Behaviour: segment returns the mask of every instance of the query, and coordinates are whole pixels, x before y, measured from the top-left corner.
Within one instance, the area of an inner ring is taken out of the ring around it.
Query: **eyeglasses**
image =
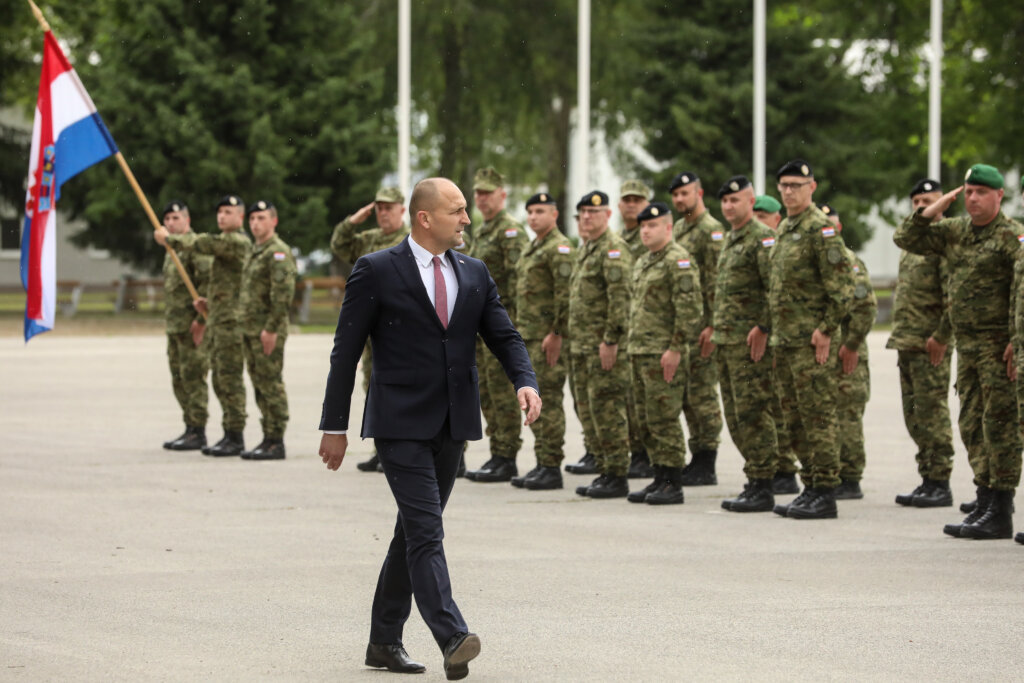
[[[789,191],[794,192],[803,187],[811,184],[812,181],[804,181],[806,182],[792,183],[787,182],[785,183],[780,182],[777,186],[778,190],[781,192]]]

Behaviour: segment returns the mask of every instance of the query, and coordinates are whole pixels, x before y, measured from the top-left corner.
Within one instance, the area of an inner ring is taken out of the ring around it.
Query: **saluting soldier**
[[[164,303],[167,338],[167,352],[174,394],[182,410],[186,431],[180,436],[163,444],[164,448],[172,450],[198,450],[207,445],[205,428],[208,417],[208,390],[206,378],[209,367],[207,348],[203,343],[206,321],[193,305],[193,299],[170,254],[165,254],[162,272],[164,280]],[[182,235],[184,240],[193,241],[196,235],[191,230],[189,209],[185,203],[174,199],[165,206],[162,218],[163,224],[170,234]],[[205,296],[213,259],[184,251],[178,258],[200,296]]]
[[[629,441],[627,413],[623,398],[630,387],[630,370],[625,350],[619,347],[627,342],[629,303],[628,276],[631,264],[628,248],[620,237],[607,228],[611,213],[607,194],[593,191],[583,196],[576,206],[580,216],[579,231],[586,242],[578,253],[570,285],[569,314],[570,361],[574,378],[579,415],[593,436],[592,447],[599,476],[589,485],[577,487],[576,494],[596,498],[614,498],[628,496]]]
[[[954,451],[948,400],[952,353],[948,348],[952,340],[952,329],[949,316],[948,265],[944,255],[919,255],[901,249],[897,283],[893,294],[892,331],[885,348],[896,349],[905,424],[918,450],[915,458],[922,483],[910,493],[897,495],[895,501],[898,505],[920,507],[948,507],[954,504],[949,482],[953,465]],[[940,182],[926,178],[918,181],[909,192],[913,210],[929,206],[942,196]]]
[[[833,339],[847,313],[854,288],[851,270],[841,239],[828,219],[811,201],[817,185],[808,162],[798,159],[781,166],[777,174],[778,186],[787,215],[780,224],[773,253],[769,304],[772,320],[770,343],[774,351],[783,413],[793,449],[802,465],[803,492],[788,505],[777,504],[773,510],[780,515],[800,519],[836,518],[837,514],[834,490],[840,482],[837,413],[838,380],[834,369],[839,343]]]
[[[572,273],[573,251],[570,243],[557,227],[557,202],[549,193],[541,192],[530,197],[526,203],[529,226],[536,236],[523,253],[517,264],[517,311],[516,326],[524,341],[536,374],[541,393],[547,400],[547,407],[539,418],[530,425],[535,438],[536,466],[525,475],[510,479],[513,486],[535,490],[560,489],[564,485],[560,468],[564,458],[565,416],[563,405],[563,395],[568,363],[568,348],[563,356],[563,340],[568,330],[569,285]]]
[[[254,241],[252,254],[244,269],[241,292],[242,324],[246,365],[253,384],[256,402],[260,410],[264,439],[257,447],[241,454],[243,459],[258,460],[284,459],[286,454],[283,439],[289,416],[287,396],[283,378],[284,349],[288,331],[290,306],[294,298],[297,267],[289,246],[277,235],[278,215],[276,208],[270,201],[261,200],[250,206],[249,225]]]
[[[505,208],[507,195],[503,176],[491,166],[477,171],[474,177],[474,204],[485,220],[479,229],[474,231],[467,252],[472,257],[482,260],[487,267],[497,287],[498,293],[511,319],[516,321],[516,264],[529,242],[526,232],[520,224],[514,220]],[[516,397],[500,364],[481,339],[477,340],[477,359],[482,413],[486,421],[486,433],[490,446],[490,458],[480,469],[466,472],[466,479],[479,482],[498,482],[509,481],[518,474],[515,460],[522,443],[520,435],[520,408]]]
[[[704,301],[702,328],[698,338],[691,341],[686,385],[684,389],[683,410],[689,432],[689,446],[692,457],[683,474],[683,486],[717,485],[715,465],[722,426],[722,415],[719,403],[715,363],[712,357],[714,347],[710,340],[718,259],[724,235],[724,228],[706,209],[703,199],[704,192],[700,178],[694,172],[686,171],[675,176],[669,188],[673,204],[679,216],[673,229],[675,239],[690,253],[699,270]]]
[[[949,265],[950,318],[955,336],[958,357],[956,387],[960,400],[959,432],[966,448],[978,493],[975,509],[959,524],[946,525],[943,532],[954,537],[989,539],[1012,538],[1013,497],[1021,474],[1021,446],[1013,388],[1013,327],[1015,265],[1020,257],[1020,241],[1024,239],[1024,227],[1001,212],[1004,179],[996,167],[978,163],[968,170],[963,184],[906,218],[893,237],[897,245],[916,254],[945,256]],[[939,219],[962,192],[968,216]]]
[[[778,447],[771,407],[776,401],[772,383],[771,355],[767,350],[771,319],[768,305],[771,271],[771,256],[775,243],[775,233],[752,216],[756,198],[750,182],[745,176],[733,176],[718,191],[723,215],[731,227],[720,256],[714,303],[712,340],[716,346],[716,360],[726,423],[732,439],[745,462],[743,469],[748,481],[739,496],[721,502],[724,509],[736,512],[766,512],[775,508],[772,485],[775,474]]]
[[[180,252],[211,256],[213,260],[207,298],[200,298],[195,303],[197,310],[209,312],[206,334],[210,336],[209,347],[213,388],[222,408],[224,436],[216,445],[201,449],[204,454],[212,456],[238,456],[245,450],[243,433],[246,420],[246,398],[244,380],[244,357],[242,331],[240,324],[240,289],[243,268],[252,250],[251,241],[242,229],[245,213],[244,201],[236,195],[227,195],[217,204],[217,222],[220,234],[204,233],[190,239],[182,235],[169,235],[164,227],[155,232],[155,239],[161,244],[169,244]]]
[[[628,495],[629,502],[659,505],[683,503],[682,474],[685,461],[685,444],[680,419],[691,342],[700,332],[703,321],[703,299],[701,294],[699,270],[684,247],[672,239],[672,213],[666,204],[654,201],[639,214],[641,240],[649,252],[636,260],[633,266],[628,345],[637,411],[654,472],[654,480],[645,487]]]

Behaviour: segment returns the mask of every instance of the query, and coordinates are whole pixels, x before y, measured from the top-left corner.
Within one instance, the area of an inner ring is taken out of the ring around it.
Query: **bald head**
[[[410,201],[410,215],[413,240],[433,253],[439,254],[462,243],[462,230],[471,223],[467,211],[467,203],[461,191],[453,182],[445,178],[436,177],[422,180],[414,187]]]
[[[415,185],[411,196],[409,205],[411,221],[414,225],[418,222],[418,216],[421,211],[430,211],[435,209],[441,198],[440,188],[444,183],[453,184],[445,178],[435,177],[422,180]]]

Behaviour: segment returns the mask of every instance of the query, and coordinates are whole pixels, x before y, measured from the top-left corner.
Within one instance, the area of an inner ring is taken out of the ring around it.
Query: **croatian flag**
[[[40,84],[34,121],[22,241],[20,266],[22,282],[27,294],[24,331],[26,343],[33,335],[53,329],[56,300],[56,205],[62,185],[84,169],[118,152],[116,145],[97,112],[92,101],[51,32],[45,34]]]

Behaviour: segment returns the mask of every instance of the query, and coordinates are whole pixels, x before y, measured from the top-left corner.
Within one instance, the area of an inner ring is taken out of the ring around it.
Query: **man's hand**
[[[709,326],[702,330],[698,338],[698,343],[700,347],[700,354],[702,358],[708,358],[713,352],[715,348],[715,344],[710,340],[713,333],[713,327]]]
[[[319,454],[329,470],[338,470],[346,454],[348,443],[346,434],[331,434],[323,433],[321,441]]]
[[[928,219],[934,220],[944,214],[964,188],[962,185],[944,194],[932,204],[922,210],[921,216]]]
[[[1012,381],[1016,381],[1017,377],[1017,373],[1013,357],[1013,347],[1012,342],[1004,349],[1003,359],[1006,363],[1007,373],[1007,377]]]
[[[549,367],[555,367],[559,359],[562,346],[562,337],[550,331],[543,339],[541,347],[546,355],[546,361]]]
[[[602,369],[606,371],[610,371],[614,368],[616,361],[618,344],[607,344],[603,342],[599,346],[599,356]]]
[[[193,306],[197,311],[205,316],[208,316],[209,312],[208,300],[204,296],[193,301]]]
[[[750,356],[753,362],[759,362],[763,357],[767,348],[768,334],[762,331],[758,326],[754,326],[748,334],[746,342],[750,350]]]
[[[156,229],[155,229],[153,234],[156,242],[162,246],[166,246],[166,240],[169,234],[169,233],[165,227],[162,226]]]
[[[269,356],[275,349],[278,336],[278,333],[272,333],[264,329],[260,333],[260,339],[264,355]]]
[[[826,363],[829,357],[830,345],[830,336],[824,334],[819,329],[815,329],[812,334],[811,343],[815,350],[815,359],[817,363],[822,365]]]
[[[929,337],[926,342],[926,351],[928,351],[930,363],[937,368],[943,361],[948,345],[937,342],[934,337]]]
[[[203,339],[206,325],[194,319],[190,325],[190,331],[195,347],[199,347]]]
[[[537,420],[541,412],[542,402],[541,398],[537,392],[531,387],[523,387],[517,392],[517,396],[520,407],[526,414],[524,425],[528,426]]]
[[[350,223],[357,225],[361,224],[366,221],[369,216],[372,212],[375,206],[375,202],[370,202],[370,203],[362,207],[354,214],[349,219]]]
[[[855,370],[858,364],[859,358],[859,352],[850,350],[846,345],[842,345],[838,351],[838,355],[842,365],[843,374],[848,375],[852,374]]]
[[[660,364],[663,370],[663,378],[666,383],[671,383],[681,361],[681,353],[678,351],[667,350],[661,355]]]

